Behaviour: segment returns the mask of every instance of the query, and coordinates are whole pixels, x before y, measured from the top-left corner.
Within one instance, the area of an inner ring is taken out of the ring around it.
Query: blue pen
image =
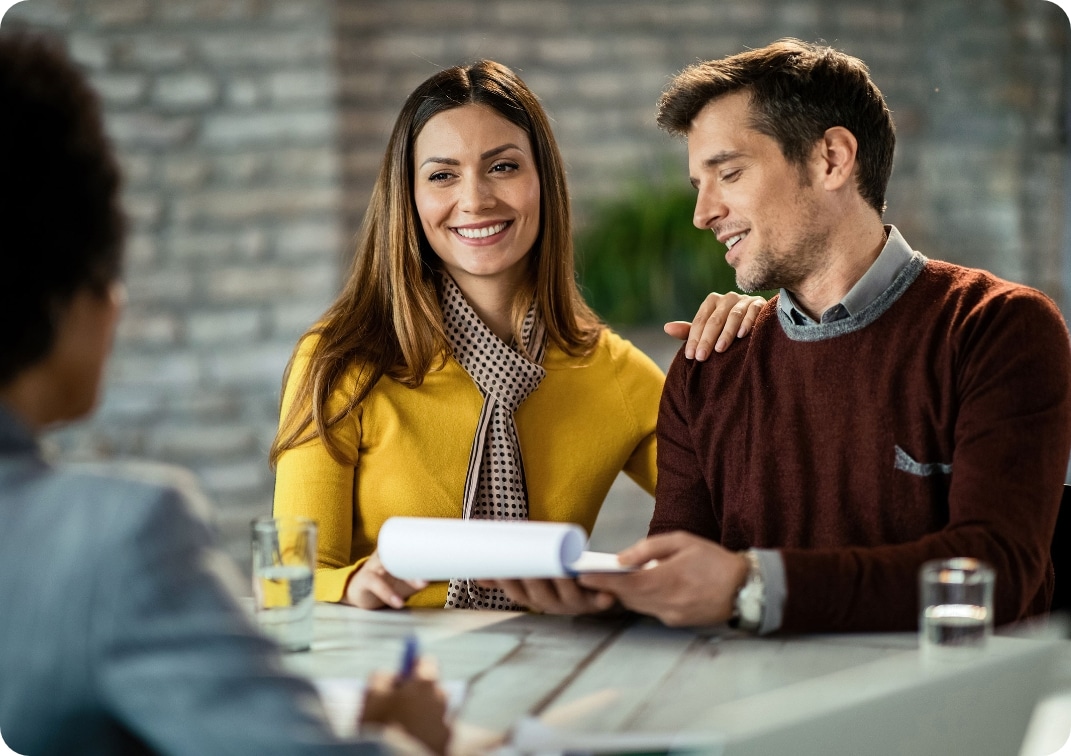
[[[417,638],[415,634],[411,634],[406,638],[398,676],[400,680],[405,680],[411,677],[415,669],[416,663],[419,657],[419,648]]]

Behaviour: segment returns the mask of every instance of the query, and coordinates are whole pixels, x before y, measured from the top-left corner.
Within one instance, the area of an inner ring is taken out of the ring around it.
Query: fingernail
[[[707,349],[701,346],[696,349],[695,358],[701,361],[705,359],[708,355]]]
[[[720,353],[726,349],[727,345],[727,340],[724,338],[720,338],[715,346],[715,351]]]
[[[403,607],[404,603],[403,599],[400,597],[395,595],[390,598],[390,603],[392,607],[398,609]]]
[[[695,356],[695,348],[693,344],[689,342],[685,347],[685,357],[688,359],[693,359]]]
[[[742,325],[737,334],[737,338],[741,338],[745,336],[747,332],[745,327],[743,326]]]

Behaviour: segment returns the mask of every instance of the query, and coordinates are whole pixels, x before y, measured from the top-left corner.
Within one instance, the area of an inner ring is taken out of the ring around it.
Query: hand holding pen
[[[437,671],[433,661],[420,656],[418,639],[415,635],[409,635],[405,641],[397,674],[376,673],[369,681],[362,716],[362,727],[371,724],[397,724],[436,753],[445,753],[451,731],[445,721],[447,697],[437,683]]]

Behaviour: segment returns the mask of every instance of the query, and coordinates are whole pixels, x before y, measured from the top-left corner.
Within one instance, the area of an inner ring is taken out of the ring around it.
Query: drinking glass
[[[317,528],[315,521],[300,517],[274,517],[266,516],[255,519],[252,524],[252,539],[253,561],[252,576],[256,619],[262,631],[277,641],[285,651],[301,651],[310,649],[313,635],[314,576]]]
[[[993,568],[977,559],[962,557],[925,562],[920,571],[920,649],[924,658],[942,660],[969,659],[981,652],[993,630],[993,601],[995,578]]]

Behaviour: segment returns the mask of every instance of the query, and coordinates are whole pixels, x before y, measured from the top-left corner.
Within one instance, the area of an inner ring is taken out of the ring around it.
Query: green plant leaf
[[[708,231],[703,231],[692,226],[695,197],[694,190],[637,186],[618,198],[594,206],[576,240],[580,281],[591,306],[609,323],[622,326],[660,324],[668,320],[691,320],[707,292],[735,290],[735,273],[725,260],[725,247]]]

